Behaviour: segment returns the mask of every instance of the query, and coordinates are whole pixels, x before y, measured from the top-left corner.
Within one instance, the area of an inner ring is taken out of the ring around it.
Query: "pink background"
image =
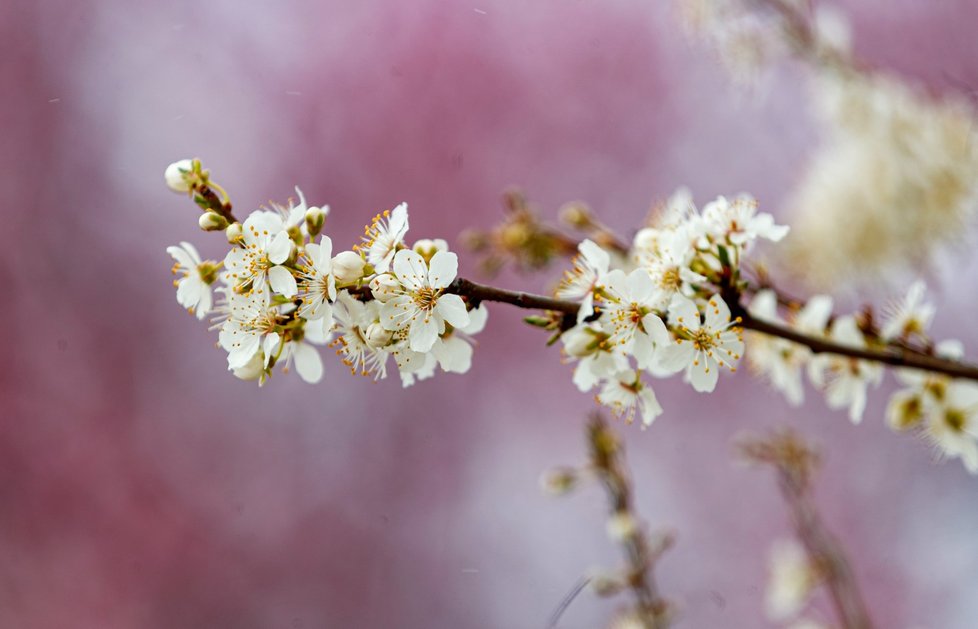
[[[604,496],[593,486],[565,500],[542,496],[536,479],[548,467],[583,461],[582,424],[592,400],[572,387],[569,368],[513,308],[494,307],[469,376],[443,375],[409,389],[352,377],[328,355],[326,381],[315,388],[279,375],[263,390],[229,376],[215,336],[175,304],[164,246],[191,239],[207,257],[223,256],[222,240],[198,232],[194,206],[163,187],[162,169],[174,159],[199,155],[231,192],[240,213],[302,187],[310,201],[333,206],[327,229],[338,246],[349,246],[372,214],[406,199],[411,205],[412,236],[456,238],[462,228],[496,223],[501,190],[516,183],[550,212],[565,200],[584,199],[624,233],[638,223],[652,200],[689,184],[699,201],[748,189],[775,215],[817,138],[797,65],[775,71],[767,98],[756,102],[733,90],[705,48],[688,45],[667,3],[619,0],[278,2],[18,1],[0,3],[0,183],[4,192],[0,277],[8,291],[0,317],[6,351],[0,377],[0,627],[113,628],[540,627],[578,578],[593,567],[618,565],[618,550],[604,537]],[[762,598],[768,543],[789,530],[772,475],[733,463],[730,440],[746,429],[790,423],[820,441],[828,453],[817,496],[829,523],[851,549],[857,573],[879,627],[967,629],[978,624],[978,485],[957,462],[936,465],[928,448],[883,426],[884,391],[873,393],[864,424],[856,428],[809,391],[806,407],[797,411],[743,372],[723,379],[715,395],[699,396],[677,379],[656,386],[666,412],[650,431],[624,430],[644,516],[680,537],[657,571],[664,591],[681,604],[680,627],[763,627]],[[923,80],[936,89],[966,91],[978,88],[978,4],[970,0],[849,2],[859,53],[873,63]],[[970,271],[935,279],[938,337],[958,337],[975,353],[973,257],[961,251],[955,261]],[[567,610],[562,628],[598,627],[616,606],[585,591]],[[501,282],[544,290],[550,278],[503,276]],[[461,273],[478,279],[474,257],[462,255]]]

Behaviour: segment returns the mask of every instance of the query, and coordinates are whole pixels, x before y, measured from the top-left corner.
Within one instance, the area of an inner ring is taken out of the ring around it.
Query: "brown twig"
[[[843,547],[827,528],[820,517],[811,496],[810,480],[818,461],[817,455],[794,431],[786,430],[764,439],[750,440],[742,444],[741,449],[750,461],[771,465],[777,470],[779,487],[788,507],[796,535],[804,547],[809,560],[829,592],[832,603],[843,629],[872,629],[873,625]]]
[[[899,347],[888,346],[881,349],[859,348],[843,345],[824,338],[804,334],[788,327],[754,318],[735,299],[727,299],[733,317],[739,317],[741,326],[745,329],[795,342],[808,348],[815,353],[827,353],[884,364],[895,367],[913,368],[943,374],[951,377],[978,381],[978,366],[956,361],[909,351]],[[477,303],[483,301],[507,303],[523,309],[546,310],[559,312],[565,315],[565,321],[572,326],[579,307],[579,303],[522,292],[506,290],[476,283],[459,277],[445,291],[467,297]]]
[[[626,581],[636,600],[636,615],[648,629],[664,629],[668,624],[669,605],[661,596],[654,578],[653,569],[655,562],[669,546],[671,538],[663,538],[663,542],[653,546],[648,542],[634,508],[632,490],[624,458],[623,448],[617,436],[600,413],[595,412],[591,416],[587,428],[591,459],[591,468],[604,485],[609,498],[611,517],[622,519],[630,523],[620,541],[625,551],[627,563]]]

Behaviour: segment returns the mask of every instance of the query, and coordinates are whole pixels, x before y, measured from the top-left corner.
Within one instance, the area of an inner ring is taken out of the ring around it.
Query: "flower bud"
[[[428,263],[437,251],[448,251],[448,246],[446,241],[442,239],[421,239],[414,243],[413,250],[424,258]]]
[[[368,346],[377,349],[385,347],[389,344],[393,337],[393,332],[385,329],[379,322],[374,322],[369,325],[364,332],[364,338]]]
[[[332,264],[332,270],[334,277],[339,284],[350,284],[355,282],[362,277],[365,265],[365,261],[361,255],[353,251],[347,250],[339,253],[333,257]]]
[[[594,354],[598,346],[598,340],[596,332],[587,327],[576,327],[569,330],[562,335],[561,339],[564,345],[564,351],[570,356],[578,358],[582,358]]]
[[[575,488],[580,480],[578,471],[572,468],[555,468],[545,472],[540,480],[541,488],[548,494],[556,496],[567,494]]]
[[[253,356],[244,366],[232,370],[233,374],[238,378],[244,380],[255,380],[261,378],[264,373],[264,353],[259,349]]]
[[[576,201],[565,204],[559,211],[559,218],[566,224],[576,229],[582,230],[592,227],[593,223],[590,211],[587,205],[580,201]]]
[[[618,511],[609,517],[607,524],[607,532],[612,541],[623,542],[632,537],[638,532],[638,525],[634,518],[629,512]]]
[[[241,223],[235,222],[227,226],[225,232],[227,239],[230,244],[236,244],[242,240],[243,236],[243,229]]]
[[[205,211],[200,217],[198,222],[201,229],[205,231],[214,231],[225,230],[228,226],[228,220],[216,212],[210,211]]]
[[[374,298],[381,303],[385,303],[396,295],[397,291],[400,287],[400,283],[391,274],[382,274],[377,276],[370,282],[369,286]]]
[[[168,166],[165,171],[164,176],[167,186],[175,192],[186,193],[190,191],[192,187],[192,181],[193,161],[190,159],[184,159],[173,163]]]
[[[324,224],[328,212],[328,208],[310,207],[305,214],[305,223],[310,237],[314,237],[320,233]]]
[[[642,228],[635,236],[633,242],[633,247],[642,251],[651,252],[657,252],[659,248],[659,243],[661,239],[661,231],[654,228]]]

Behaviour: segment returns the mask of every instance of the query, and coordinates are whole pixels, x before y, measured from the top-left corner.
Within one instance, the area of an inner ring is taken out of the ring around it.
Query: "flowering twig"
[[[786,430],[762,439],[751,439],[741,444],[741,451],[750,461],[773,466],[777,470],[779,487],[788,507],[796,534],[808,555],[809,561],[828,590],[835,610],[843,629],[872,629],[873,625],[843,547],[823,523],[811,498],[811,477],[818,463],[818,455],[794,431]]]
[[[553,470],[545,479],[545,487],[553,493],[566,493],[583,477],[593,477],[601,482],[608,496],[609,508],[608,532],[611,537],[622,546],[627,564],[620,573],[588,579],[595,591],[602,595],[612,595],[630,589],[636,603],[623,612],[623,617],[635,625],[650,629],[665,629],[669,624],[671,606],[660,594],[653,573],[656,561],[672,545],[673,537],[663,533],[650,542],[634,506],[632,487],[621,442],[602,415],[596,412],[591,415],[586,427],[589,450],[589,464],[585,470],[567,469]],[[551,618],[550,626],[555,627],[560,615],[566,608],[572,596],[567,598]],[[576,595],[582,586],[578,585],[572,595]]]
[[[827,353],[884,364],[895,367],[914,368],[978,382],[978,366],[898,348],[873,349],[850,347],[825,338],[808,335],[786,326],[767,322],[753,317],[735,300],[728,300],[733,316],[740,317],[739,325],[745,329],[780,338],[805,346],[814,353]],[[579,309],[579,303],[524,292],[512,291],[478,283],[459,277],[445,290],[477,302],[486,301],[505,303],[524,309],[555,311],[567,315],[576,315]]]
[[[632,490],[624,460],[624,452],[620,441],[601,414],[596,412],[592,414],[587,428],[592,468],[603,484],[609,497],[612,522],[610,526],[620,534],[628,565],[627,583],[636,598],[638,615],[649,629],[659,629],[667,626],[668,605],[659,593],[652,571],[655,562],[672,541],[668,537],[653,547],[646,538],[639,523],[639,519],[634,510]]]

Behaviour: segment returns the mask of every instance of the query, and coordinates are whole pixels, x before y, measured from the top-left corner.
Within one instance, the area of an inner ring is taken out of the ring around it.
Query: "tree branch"
[[[822,579],[829,592],[832,603],[843,629],[872,629],[873,625],[843,547],[823,523],[811,498],[810,480],[818,461],[817,455],[794,431],[786,430],[764,439],[749,440],[741,445],[741,451],[753,462],[771,465],[777,470],[779,487],[788,508],[796,534],[804,547],[809,561]]]
[[[894,346],[887,346],[883,349],[857,348],[839,344],[828,339],[807,335],[785,326],[753,318],[738,301],[728,304],[734,317],[739,317],[741,326],[745,329],[790,341],[806,347],[815,353],[827,353],[884,364],[894,367],[912,368],[978,382],[978,366],[910,351]],[[523,309],[555,311],[564,314],[565,329],[573,325],[580,305],[576,302],[522,292],[503,289],[481,284],[459,277],[445,291],[469,298],[475,304],[484,301],[506,303]]]

